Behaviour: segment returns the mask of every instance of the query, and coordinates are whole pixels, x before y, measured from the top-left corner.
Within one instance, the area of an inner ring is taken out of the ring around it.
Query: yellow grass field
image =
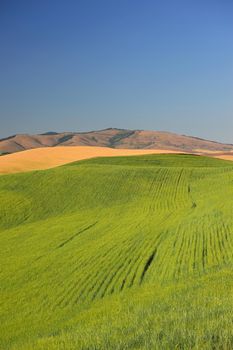
[[[98,157],[127,156],[134,155],[154,154],[169,153],[181,153],[176,151],[166,150],[144,150],[122,149],[115,149],[104,147],[82,146],[61,146],[59,147],[49,147],[32,149],[7,155],[0,157],[0,174],[12,173],[46,169],[51,168],[76,161]]]
[[[233,161],[233,153],[232,155],[226,154],[227,155],[222,154],[224,155],[219,155],[215,157],[220,159]]]
[[[158,150],[144,149],[137,150],[133,149],[116,149],[104,147],[84,146],[60,146],[56,147],[51,147],[37,148],[5,155],[0,157],[0,174],[4,174],[46,169],[51,168],[76,161],[98,157],[129,156],[134,155],[159,154],[185,153],[186,152],[162,149]],[[233,154],[227,154],[216,152],[210,153],[209,151],[204,153],[204,150],[199,150],[198,154],[202,155],[203,154],[217,158],[233,161]]]

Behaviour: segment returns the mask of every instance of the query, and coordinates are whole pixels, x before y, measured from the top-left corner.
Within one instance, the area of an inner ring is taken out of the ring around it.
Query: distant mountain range
[[[170,150],[190,152],[200,152],[204,153],[213,152],[229,152],[233,151],[233,144],[225,144],[217,142],[189,136],[174,134],[176,133],[157,131],[133,130],[110,128],[104,130],[85,132],[62,132],[64,133],[49,132],[42,134],[35,135],[21,134],[14,135],[0,140],[0,154],[12,153],[29,149],[43,147],[72,146],[98,146],[122,149],[153,149]]]

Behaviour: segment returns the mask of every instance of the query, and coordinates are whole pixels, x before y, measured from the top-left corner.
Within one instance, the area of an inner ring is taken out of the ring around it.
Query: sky
[[[17,133],[39,133],[49,131],[84,131],[115,127],[121,128],[171,131],[183,134],[197,136],[223,142],[233,143],[233,0],[227,0],[63,0],[44,0],[36,1],[0,0],[0,137],[4,137]]]

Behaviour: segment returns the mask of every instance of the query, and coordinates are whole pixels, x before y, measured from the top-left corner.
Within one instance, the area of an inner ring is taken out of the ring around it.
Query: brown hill
[[[107,147],[121,149],[151,149],[168,150],[205,153],[212,152],[229,152],[233,151],[233,145],[216,142],[202,139],[168,132],[136,130],[132,130],[114,129],[114,128],[97,131],[78,133],[67,132],[59,133],[50,132],[45,134],[35,135],[22,134],[16,135],[0,140],[0,153],[11,153],[34,148],[65,146],[88,146]]]

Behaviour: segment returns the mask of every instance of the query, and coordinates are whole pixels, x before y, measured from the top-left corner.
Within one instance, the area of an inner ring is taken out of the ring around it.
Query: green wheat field
[[[0,235],[1,239],[0,306],[0,349],[25,350],[128,349],[233,349],[233,162],[188,155],[151,155],[132,157],[98,158],[74,163],[49,170],[0,176]]]

